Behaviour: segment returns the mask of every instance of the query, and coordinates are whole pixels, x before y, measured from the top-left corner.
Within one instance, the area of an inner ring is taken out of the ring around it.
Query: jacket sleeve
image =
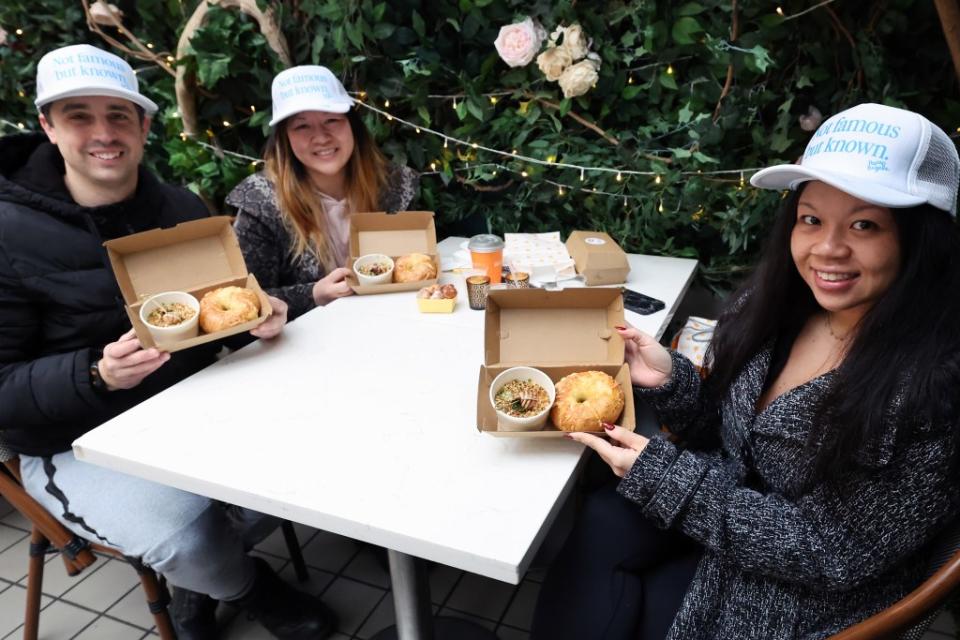
[[[958,484],[955,463],[957,445],[955,423],[935,428],[925,424],[914,428],[887,465],[877,468],[858,467],[836,483],[821,484],[795,501],[774,493],[762,493],[743,486],[726,472],[721,460],[679,448],[660,437],[652,439],[618,487],[619,493],[639,505],[644,513],[661,527],[675,527],[745,570],[814,588],[849,589],[879,575],[931,539],[957,510]]]
[[[290,259],[286,244],[288,240],[277,215],[272,225],[268,213],[263,212],[263,207],[239,208],[235,224],[235,229],[248,271],[254,274],[262,288],[269,294],[283,300],[289,305],[288,316],[291,320],[315,307],[312,292],[314,282],[310,282],[282,285],[284,272]]]
[[[709,405],[703,392],[702,378],[690,360],[675,351],[671,350],[672,368],[671,379],[663,386],[652,388],[634,387],[634,393],[637,398],[648,402],[655,411],[660,422],[668,428],[671,434],[683,440],[695,440],[702,437],[715,437],[719,430],[720,419],[718,407]]]
[[[90,385],[89,372],[91,350],[87,348],[36,358],[35,346],[39,341],[40,312],[34,304],[6,254],[0,246],[0,430],[32,424],[58,423],[80,417],[105,406],[103,400]]]

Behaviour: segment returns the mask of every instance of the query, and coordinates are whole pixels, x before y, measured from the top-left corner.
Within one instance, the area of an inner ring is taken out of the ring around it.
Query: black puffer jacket
[[[199,198],[185,190],[164,185],[141,166],[137,193],[127,201],[103,207],[85,208],[74,203],[63,182],[64,164],[58,150],[41,135],[31,134],[0,138],[0,432],[14,451],[31,455],[48,455],[67,450],[75,438],[212,362],[218,346],[206,345],[175,353],[171,360],[133,389],[99,393],[90,385],[89,364],[102,348],[131,328],[102,241],[209,215]]]

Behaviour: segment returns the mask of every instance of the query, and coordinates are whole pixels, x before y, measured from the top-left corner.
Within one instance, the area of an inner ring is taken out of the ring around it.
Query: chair
[[[129,563],[137,572],[161,640],[175,640],[176,636],[167,608],[170,598],[164,582],[152,570],[137,559],[125,556],[118,550],[105,545],[90,542],[74,534],[48,512],[23,489],[21,482],[19,456],[7,447],[0,437],[0,494],[32,524],[29,552],[29,562],[23,640],[38,640],[40,605],[45,555],[52,550],[61,554],[68,575],[76,576],[96,561],[95,552],[120,558]],[[296,533],[291,522],[284,519],[281,528],[298,580],[302,582],[309,578]]]
[[[884,610],[832,636],[829,640],[920,640],[933,620],[940,614],[946,601],[960,584],[960,519],[945,530],[932,544],[932,554],[927,579],[909,594]]]
[[[19,457],[0,440],[0,460],[3,464],[0,474],[0,494],[32,524],[29,552],[29,563],[23,640],[37,640],[38,635],[41,593],[45,557],[51,547],[59,551],[70,576],[77,575],[96,561],[95,552],[114,556],[130,563],[138,573],[148,606],[153,616],[161,640],[175,640],[176,636],[167,609],[169,595],[165,587],[153,571],[141,563],[138,559],[125,556],[118,550],[101,544],[92,543],[75,535],[59,522],[25,491],[21,484]]]

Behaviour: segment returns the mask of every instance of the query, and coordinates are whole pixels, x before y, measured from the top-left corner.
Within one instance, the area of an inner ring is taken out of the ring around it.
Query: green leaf
[[[678,88],[674,75],[666,73],[666,71],[664,71],[659,74],[659,82],[661,86],[668,89],[677,90]]]
[[[386,2],[381,2],[375,6],[372,15],[374,21],[378,23],[382,20],[386,10],[387,6]]]
[[[376,39],[380,40],[384,40],[390,37],[396,29],[395,25],[387,23],[377,23],[373,29],[373,34]]]
[[[697,2],[688,2],[681,6],[676,13],[680,16],[692,16],[703,12],[705,8]]]
[[[757,45],[749,49],[753,57],[753,63],[760,72],[766,71],[768,67],[774,64],[774,62],[766,48],[760,45]]]
[[[411,18],[412,22],[412,28],[422,41],[425,37],[425,24],[423,19],[417,11],[413,9]]]
[[[625,85],[621,93],[623,99],[627,100],[631,100],[637,96],[641,91],[642,87],[638,85]]]
[[[426,126],[429,126],[431,122],[431,119],[429,111],[425,105],[421,105],[417,107],[417,112],[420,116]]]
[[[477,104],[474,100],[470,99],[464,99],[468,112],[481,122],[485,120],[484,115],[483,108]]]
[[[562,117],[566,115],[570,110],[572,106],[572,101],[566,97],[565,99],[561,101],[558,111],[559,116]]]
[[[672,37],[675,43],[682,45],[691,44],[695,43],[694,35],[703,32],[703,28],[694,17],[685,16],[678,19],[673,25],[671,32]]]
[[[693,112],[690,108],[689,103],[686,103],[678,112],[678,122],[683,123],[688,123],[693,115]]]

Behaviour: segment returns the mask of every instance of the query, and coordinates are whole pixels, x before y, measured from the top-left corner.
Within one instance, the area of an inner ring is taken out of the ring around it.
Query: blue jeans
[[[69,529],[85,539],[114,547],[127,556],[136,557],[162,575],[175,586],[207,594],[218,600],[234,600],[246,594],[252,585],[255,573],[254,564],[245,552],[277,527],[279,520],[258,512],[225,504],[194,494],[76,460],[72,452],[68,451],[49,457],[21,456],[21,471],[25,490]]]

